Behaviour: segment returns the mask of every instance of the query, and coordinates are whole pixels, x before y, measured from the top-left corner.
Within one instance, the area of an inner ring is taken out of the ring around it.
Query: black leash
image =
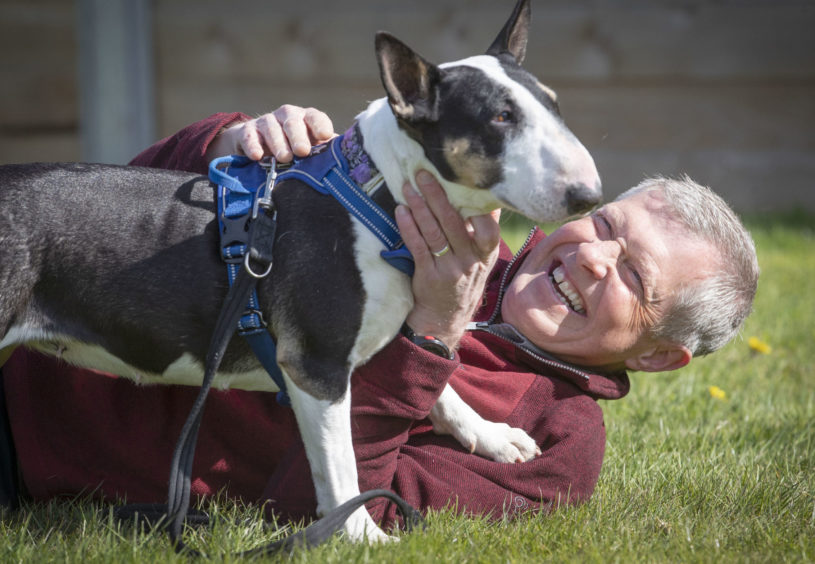
[[[201,387],[180,433],[171,461],[167,504],[133,504],[120,508],[117,512],[117,516],[122,519],[132,519],[135,515],[139,515],[151,522],[164,522],[176,552],[186,552],[191,555],[200,555],[197,551],[188,548],[182,540],[182,528],[189,513],[192,469],[195,448],[206,399],[229,342],[244,311],[246,302],[258,279],[251,276],[241,269],[229,290],[217,321],[206,359],[206,367]],[[206,523],[208,519],[199,513],[193,514],[195,521]],[[267,214],[259,214],[259,219]]]
[[[370,500],[380,497],[389,499],[396,504],[397,508],[403,519],[406,532],[410,532],[415,528],[424,526],[425,522],[420,513],[396,494],[388,490],[378,489],[365,492],[344,503],[325,516],[290,536],[263,546],[233,554],[237,557],[253,557],[276,554],[284,552],[291,553],[298,548],[309,549],[325,542],[334,536],[342,527],[351,514]],[[115,513],[120,520],[127,522],[145,523],[156,526],[167,526],[167,504],[131,504],[117,509]],[[194,510],[187,512],[184,522],[189,525],[208,525],[211,519],[205,512]],[[190,556],[201,556],[200,552],[193,550],[182,543],[174,545],[177,552],[184,552]]]
[[[204,378],[198,395],[183,426],[172,457],[167,505],[145,504],[132,504],[120,508],[115,512],[120,519],[129,520],[140,517],[150,522],[165,525],[176,552],[200,557],[200,552],[190,548],[183,542],[182,533],[184,522],[204,524],[209,522],[208,516],[200,511],[190,512],[191,477],[195,448],[206,399],[227,347],[245,310],[246,304],[260,277],[248,274],[248,267],[239,270],[229,290],[219,315],[207,354]],[[302,530],[288,537],[265,546],[245,552],[240,555],[260,555],[292,550],[297,547],[312,547],[324,542],[340,530],[349,516],[368,501],[378,497],[386,497],[395,503],[403,518],[407,532],[424,522],[421,514],[396,494],[386,490],[371,490],[353,498]],[[253,272],[269,272],[272,261],[271,248],[276,227],[275,217],[264,212],[258,213],[250,225],[249,248],[247,257],[261,266]]]

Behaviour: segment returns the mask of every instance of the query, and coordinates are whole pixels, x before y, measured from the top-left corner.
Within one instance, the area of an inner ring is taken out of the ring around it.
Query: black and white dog
[[[0,167],[0,350],[22,344],[77,364],[141,381],[200,385],[207,348],[228,285],[219,252],[213,185],[205,178],[188,173],[106,165],[41,163]],[[436,174],[452,202],[466,217],[505,206],[539,221],[557,220],[593,207],[600,201],[600,181],[591,156],[560,119],[554,93],[519,66],[525,55],[530,8],[528,0],[521,0],[486,54],[435,67],[388,34],[377,34],[376,51],[387,97],[376,101],[358,116],[356,127],[365,151],[387,183],[392,206],[404,200],[399,188],[421,168]],[[351,436],[349,380],[353,369],[371,357],[396,335],[413,304],[409,278],[381,260],[382,243],[335,200],[289,179],[273,189],[278,221],[274,269],[258,286],[260,308],[278,342],[277,361],[283,372],[311,466],[320,512],[328,511],[359,493]],[[431,416],[438,430],[452,433],[479,454],[507,462],[531,459],[538,448],[523,431],[481,419],[447,386]],[[215,386],[274,391],[275,387],[242,338],[231,343],[223,359]],[[352,539],[387,539],[362,507],[347,520],[345,530]]]

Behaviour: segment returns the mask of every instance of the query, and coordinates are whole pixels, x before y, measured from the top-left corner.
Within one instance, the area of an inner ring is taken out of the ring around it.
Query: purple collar
[[[363,138],[358,123],[354,123],[343,135],[340,145],[341,152],[349,164],[349,175],[369,196],[383,184],[384,178],[363,148]]]

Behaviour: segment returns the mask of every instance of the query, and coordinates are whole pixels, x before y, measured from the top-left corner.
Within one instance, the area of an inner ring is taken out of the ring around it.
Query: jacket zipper
[[[528,245],[533,236],[539,228],[535,227],[529,232],[525,241],[510,261],[504,271],[499,286],[498,296],[495,308],[487,322],[489,324],[493,323],[499,314],[509,274],[515,264]]]

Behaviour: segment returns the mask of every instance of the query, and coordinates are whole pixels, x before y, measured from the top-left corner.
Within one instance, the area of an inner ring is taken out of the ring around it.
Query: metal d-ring
[[[252,270],[252,268],[249,263],[249,253],[247,253],[244,258],[244,267],[248,274],[253,277],[257,279],[261,279],[266,277],[271,271],[273,265],[270,263],[268,267],[264,273],[259,274]]]

